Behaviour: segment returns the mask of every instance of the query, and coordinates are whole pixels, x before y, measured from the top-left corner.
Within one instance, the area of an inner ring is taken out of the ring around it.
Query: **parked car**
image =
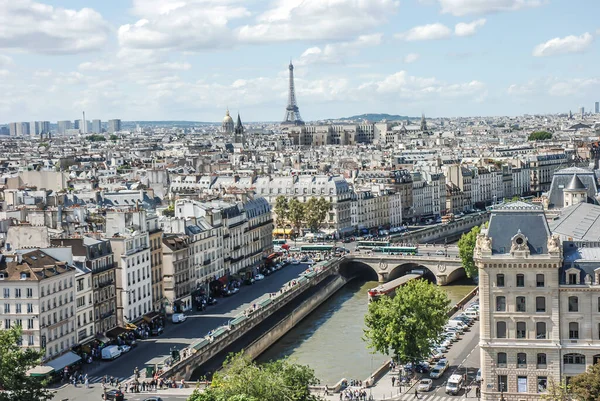
[[[185,322],[187,318],[185,314],[181,313],[174,313],[172,316],[172,322],[175,323],[180,323]]]
[[[291,263],[293,264],[291,265],[298,265],[300,262],[296,259],[292,259]]]
[[[252,277],[248,277],[244,279],[243,283],[246,285],[250,285],[254,284],[255,280],[256,279]]]
[[[431,390],[433,385],[433,381],[430,379],[426,378],[420,380],[418,386],[418,391],[421,392],[427,392]]]
[[[436,255],[444,255],[445,253],[445,252],[441,250],[437,250],[439,251],[436,251]]]
[[[126,345],[121,345],[119,348],[121,352],[122,353],[126,353],[130,351],[131,349],[131,347],[129,345],[125,344]]]
[[[163,328],[159,326],[158,326],[151,329],[151,335],[153,336],[157,336],[162,334],[163,332]]]
[[[475,380],[477,380],[475,381],[479,383],[480,381],[481,383],[482,378],[482,374],[481,369],[478,369]]]
[[[153,397],[149,397],[144,399],[143,401],[163,401],[161,397],[155,396]]]
[[[440,378],[443,375],[444,371],[441,367],[436,365],[430,372],[429,374],[431,379],[436,379]]]
[[[231,294],[237,294],[239,292],[239,288],[234,286],[235,287],[230,288]]]
[[[260,281],[264,279],[265,277],[264,275],[259,273],[260,274],[256,274],[254,278],[256,281]]]
[[[113,389],[106,392],[106,393],[102,395],[102,400],[124,401],[124,395],[122,391],[115,389]]]

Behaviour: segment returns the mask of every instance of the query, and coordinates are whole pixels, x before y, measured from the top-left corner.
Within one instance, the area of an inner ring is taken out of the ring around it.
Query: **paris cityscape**
[[[597,72],[600,4],[587,0],[579,10],[566,2],[527,0],[276,0],[262,3],[238,0],[137,0],[81,4],[64,0],[0,2],[0,221],[0,354],[0,399],[10,401],[57,400],[203,401],[452,400],[471,397],[486,401],[588,401],[600,399],[600,79]],[[544,22],[532,32],[533,20]]]

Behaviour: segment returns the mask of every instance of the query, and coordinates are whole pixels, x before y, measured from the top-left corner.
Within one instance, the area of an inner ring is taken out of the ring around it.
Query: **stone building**
[[[194,280],[193,276],[194,272],[190,267],[188,238],[186,235],[168,234],[162,238],[162,251],[164,256],[163,267],[163,297],[165,301],[167,313],[181,313],[190,310],[192,306],[191,287]]]

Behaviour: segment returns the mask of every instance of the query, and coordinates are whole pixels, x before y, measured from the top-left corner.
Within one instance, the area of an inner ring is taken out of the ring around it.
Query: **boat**
[[[395,290],[409,281],[413,279],[417,279],[423,276],[424,271],[420,270],[413,270],[412,272],[401,277],[390,281],[373,288],[368,291],[368,296],[369,302],[376,300],[380,297],[387,295],[391,296],[395,294]]]

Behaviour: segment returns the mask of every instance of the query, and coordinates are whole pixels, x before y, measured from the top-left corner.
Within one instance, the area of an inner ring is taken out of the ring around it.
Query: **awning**
[[[99,341],[103,343],[109,343],[111,340],[109,338],[102,334],[96,334],[95,338]]]
[[[288,229],[278,228],[273,230],[273,234],[276,235],[290,235],[294,233],[293,229]]]
[[[56,371],[60,371],[64,368],[72,365],[80,361],[82,357],[70,351],[65,354],[53,360],[47,362],[47,365],[54,369]]]
[[[146,322],[150,323],[157,319],[161,317],[161,316],[158,312],[152,311],[154,312],[151,312],[146,315],[145,314],[143,318]]]
[[[41,366],[37,366],[28,370],[26,373],[27,376],[36,377],[44,377],[50,374],[55,371],[51,366],[43,365]]]
[[[271,254],[266,258],[269,259],[274,259],[274,258],[279,256],[279,254],[277,253],[273,253]]]
[[[110,338],[115,338],[122,334],[127,332],[128,330],[125,328],[118,326],[110,330],[106,333],[106,336]]]
[[[228,277],[229,276],[225,275],[221,277],[217,280],[223,284],[227,284],[228,282]]]

